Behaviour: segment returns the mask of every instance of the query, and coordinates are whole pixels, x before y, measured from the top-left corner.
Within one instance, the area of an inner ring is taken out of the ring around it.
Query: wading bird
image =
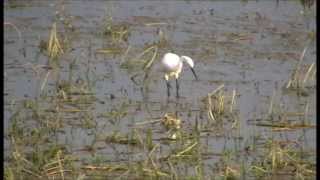
[[[171,53],[166,53],[163,57],[161,63],[164,69],[165,73],[164,77],[166,81],[167,87],[167,92],[168,98],[170,95],[170,85],[169,81],[170,77],[175,77],[176,81],[176,97],[179,97],[179,86],[178,79],[183,67],[183,64],[184,62],[188,64],[196,80],[198,80],[198,78],[193,68],[194,67],[194,63],[192,59],[191,58],[187,56],[183,56],[179,57],[177,54]]]

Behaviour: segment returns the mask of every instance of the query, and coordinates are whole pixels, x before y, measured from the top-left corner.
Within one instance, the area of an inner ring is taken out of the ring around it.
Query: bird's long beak
[[[196,80],[199,80],[196,74],[194,69],[191,67],[190,68]]]

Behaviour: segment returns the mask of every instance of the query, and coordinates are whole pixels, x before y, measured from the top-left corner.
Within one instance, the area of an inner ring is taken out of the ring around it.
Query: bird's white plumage
[[[182,66],[182,63],[179,56],[175,54],[171,53],[166,53],[163,58],[162,60],[162,64],[167,72],[177,71],[180,66]]]
[[[177,54],[171,53],[166,53],[163,57],[161,62],[163,70],[165,71],[165,73],[164,77],[167,82],[167,90],[168,96],[170,96],[169,83],[169,78],[171,77],[175,77],[176,81],[176,87],[177,97],[179,97],[178,90],[179,89],[178,80],[180,74],[182,70],[183,64],[185,61],[190,67],[192,72],[197,80],[198,80],[197,76],[193,68],[194,67],[194,63],[192,59],[191,58],[187,56],[183,56],[179,57]]]
[[[178,78],[180,73],[181,73],[183,65],[183,62],[185,62],[192,68],[194,67],[194,63],[192,59],[191,58],[187,56],[183,56],[179,57],[177,54],[171,53],[167,53],[163,56],[161,64],[163,66],[165,73],[166,71],[165,78],[168,79],[172,76],[174,76],[177,78]]]

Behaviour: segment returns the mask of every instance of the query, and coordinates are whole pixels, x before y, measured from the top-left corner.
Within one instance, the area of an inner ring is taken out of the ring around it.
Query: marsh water
[[[116,1],[85,0],[69,1],[20,1],[6,0],[4,4],[4,136],[5,165],[7,176],[46,178],[107,178],[139,179],[143,177],[185,179],[195,177],[204,179],[233,177],[240,178],[278,177],[315,178],[316,125],[316,68],[312,65],[316,63],[315,22],[316,1],[310,7],[301,5],[300,1]],[[167,89],[163,72],[159,70],[160,60],[167,51],[193,58],[199,81],[195,80],[188,67],[184,67],[179,79],[180,85],[180,98],[175,97],[175,80],[171,82],[171,96],[167,98]],[[50,58],[48,45],[54,23],[62,51],[56,58]],[[173,138],[172,131],[165,128],[161,122],[167,113],[182,121]],[[56,173],[47,167],[55,161],[63,159],[60,171]],[[213,108],[208,102],[209,94],[218,88],[222,87],[212,100]],[[275,145],[284,157],[273,154]],[[299,167],[291,164],[302,162]],[[213,111],[214,119],[208,112]],[[291,78],[297,74],[295,81]],[[98,168],[109,166],[103,170]]]

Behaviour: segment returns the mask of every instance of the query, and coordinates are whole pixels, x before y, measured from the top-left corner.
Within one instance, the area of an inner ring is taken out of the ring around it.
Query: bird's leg
[[[166,80],[167,88],[167,96],[170,97],[170,85],[169,81]]]
[[[167,88],[167,95],[169,98],[170,94],[170,87],[169,78],[168,74],[165,74],[164,78],[166,82]]]
[[[179,98],[179,87],[178,78],[176,78],[176,97]]]

